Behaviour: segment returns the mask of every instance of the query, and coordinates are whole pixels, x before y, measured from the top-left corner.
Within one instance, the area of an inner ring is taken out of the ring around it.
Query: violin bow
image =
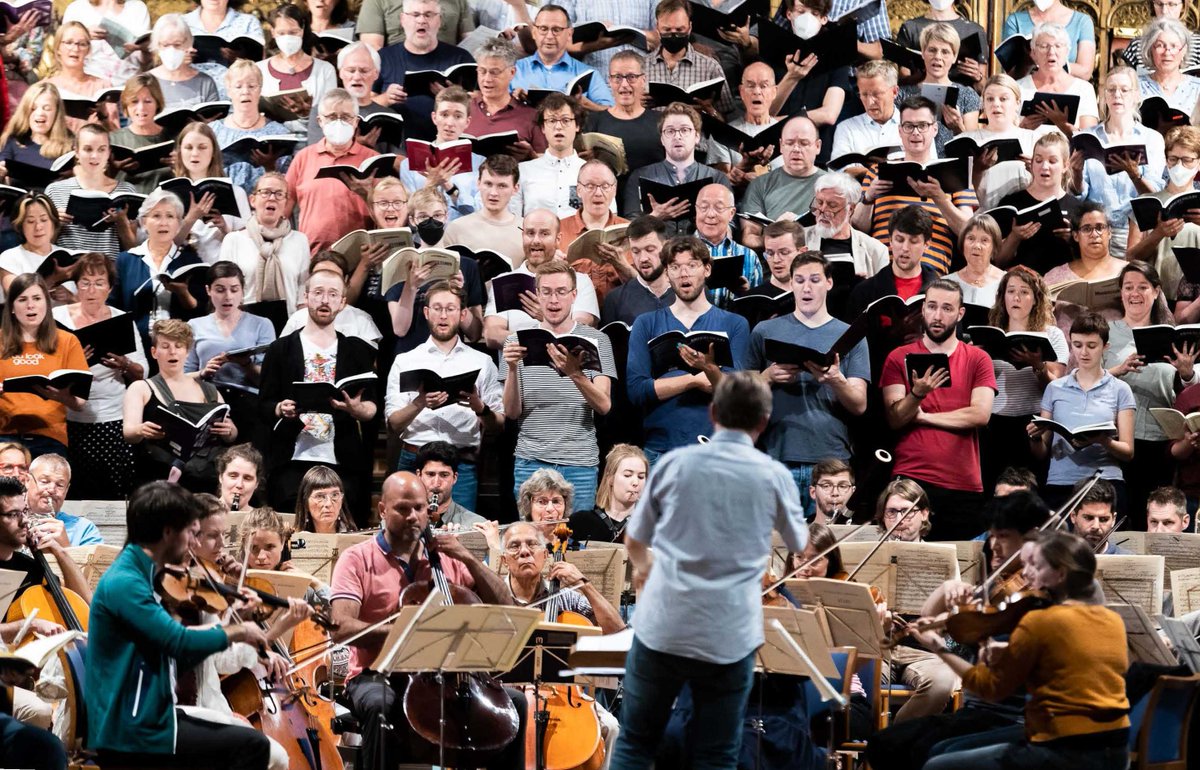
[[[792,571],[769,586],[763,589],[762,594],[764,596],[781,586],[788,580],[792,579],[802,571],[837,548],[844,542],[870,524],[870,522],[864,522],[845,534],[830,545]]]
[[[1115,522],[1113,526],[1109,528],[1101,540],[1094,548],[1094,553],[1099,554],[1105,547],[1111,537],[1127,519],[1127,516],[1123,516]]]
[[[327,649],[305,658],[301,661],[295,663],[287,670],[286,674],[290,675],[317,662],[327,656],[334,646],[346,646],[366,635],[395,620],[402,614],[402,609],[380,620],[343,640],[337,641],[331,639],[322,643]]]
[[[912,502],[906,511],[897,518],[896,522],[886,531],[862,560],[847,577],[845,581],[851,581],[875,554],[884,543],[890,540],[892,534],[907,518],[918,506],[919,500]]]

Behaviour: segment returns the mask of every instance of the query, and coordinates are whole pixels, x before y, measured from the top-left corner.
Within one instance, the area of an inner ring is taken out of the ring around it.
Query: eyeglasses
[[[519,553],[524,547],[532,552],[536,553],[545,549],[544,545],[537,541],[531,540],[517,541],[508,543],[505,547],[505,552],[514,555]]]
[[[814,212],[819,211],[824,211],[833,214],[839,213],[846,208],[846,204],[829,202],[814,198],[810,205],[810,210]]]
[[[63,40],[60,46],[79,48],[90,48],[91,43],[90,40]]]
[[[1129,87],[1111,86],[1106,86],[1104,90],[1106,94],[1113,95],[1127,95],[1131,93],[1133,89]]]
[[[5,512],[0,512],[0,518],[7,519],[19,518],[30,515],[30,508],[27,506],[22,509]]]
[[[1040,43],[1034,46],[1036,50],[1045,52],[1053,50],[1066,50],[1068,46],[1060,42],[1053,42],[1051,43]]]
[[[633,83],[645,75],[642,73],[631,73],[627,74],[609,74],[609,80],[619,84],[623,82]]]
[[[1106,232],[1110,229],[1108,224],[1089,224],[1087,225],[1083,225],[1079,227],[1079,231],[1084,234],[1101,234]]]
[[[1154,44],[1151,48],[1152,51],[1160,53],[1177,53],[1183,50],[1183,46],[1178,44],[1170,44],[1160,41]]]
[[[542,297],[548,298],[553,297],[564,298],[570,295],[575,289],[564,288],[552,289],[548,287],[543,287],[538,289],[538,294]]]
[[[669,264],[667,268],[668,273],[674,275],[681,273],[695,273],[702,272],[704,268],[704,263],[697,261],[689,261],[691,262],[673,263]]]
[[[782,140],[782,146],[789,149],[795,147],[799,147],[806,150],[816,146],[816,141],[809,139],[793,139]]]
[[[316,492],[310,495],[310,500],[313,500],[319,503],[337,503],[342,501],[344,497],[344,493],[336,491],[332,492]]]
[[[335,113],[337,114],[320,115],[321,118],[326,121],[341,121],[353,123],[357,120],[357,116],[347,113]]]
[[[327,299],[331,301],[336,301],[341,299],[343,295],[341,291],[337,290],[315,289],[317,290],[309,290],[307,294],[318,301]]]
[[[822,481],[817,483],[815,486],[819,489],[825,492],[835,491],[842,493],[848,492],[853,489],[854,489],[855,485],[847,482],[833,483],[835,482]]]
[[[532,500],[533,504],[543,508],[548,507],[558,507],[565,508],[565,498],[560,496],[558,497],[540,497]]]
[[[682,127],[670,127],[664,128],[661,132],[663,136],[672,137],[686,137],[696,132],[693,126],[684,126]]]
[[[547,117],[543,119],[544,124],[556,127],[565,127],[576,123],[576,119],[573,116],[569,117]]]
[[[726,206],[718,204],[705,203],[696,205],[696,212],[700,214],[714,213],[721,214],[736,207],[733,206]]]
[[[578,188],[588,193],[594,193],[598,191],[608,192],[614,188],[616,184],[605,182],[603,183],[583,183],[577,184]]]
[[[414,19],[423,20],[431,20],[440,16],[441,14],[440,9],[439,11],[417,12],[402,12],[407,16]]]
[[[1197,162],[1198,158],[1194,156],[1190,157],[1174,155],[1167,155],[1166,160],[1168,166],[1173,166],[1179,164],[1183,164],[1189,167]]]
[[[935,123],[929,122],[902,122],[900,126],[901,131],[910,134],[922,133],[927,131],[935,125]]]
[[[556,26],[534,25],[534,29],[540,34],[551,34],[556,36],[566,31],[567,27]]]
[[[461,308],[456,305],[447,306],[439,305],[426,306],[432,315],[455,315],[461,312]]]
[[[907,514],[914,513],[922,508],[918,507],[914,507],[910,508],[906,507],[901,509],[893,508],[886,508],[883,512],[883,518],[886,520],[894,520],[902,517]]]
[[[254,194],[267,200],[282,200],[287,198],[288,192],[286,191],[267,189],[256,190]]]
[[[109,282],[105,279],[99,279],[94,281],[86,280],[77,281],[77,288],[82,290],[101,289],[111,288]]]
[[[396,211],[402,209],[408,205],[408,200],[375,200],[374,205],[383,211]]]

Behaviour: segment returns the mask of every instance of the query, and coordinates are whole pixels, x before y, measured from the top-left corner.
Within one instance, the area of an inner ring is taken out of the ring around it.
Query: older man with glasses
[[[804,212],[810,207],[816,182],[824,172],[816,166],[816,158],[822,148],[816,125],[809,119],[803,116],[790,119],[783,129],[780,140],[784,165],[754,179],[749,185],[741,203],[741,212],[747,214],[761,214],[772,220],[798,218],[796,212]],[[742,243],[749,248],[762,249],[762,225],[747,219],[742,224]]]
[[[557,5],[550,4],[542,7],[535,17],[532,31],[538,51],[516,63],[516,75],[512,83],[514,95],[523,101],[529,89],[543,89],[558,90],[578,98],[586,109],[600,111],[613,104],[612,93],[599,73],[568,54],[567,49],[571,42],[573,28],[566,10]],[[581,93],[568,93],[567,88],[572,81],[588,72],[592,73],[588,87]]]
[[[862,186],[850,175],[839,172],[832,172],[823,175],[816,181],[811,209],[816,223],[805,232],[805,244],[808,249],[820,251],[831,259],[841,255],[849,255],[853,263],[855,275],[866,278],[879,272],[889,261],[888,249],[884,244],[866,234],[851,227],[851,219],[862,198]]]
[[[517,131],[518,141],[509,147],[509,153],[519,161],[530,159],[546,149],[546,140],[540,129],[535,126],[536,115],[533,109],[516,101],[510,93],[510,86],[516,74],[516,63],[521,56],[514,44],[501,38],[496,38],[485,43],[475,51],[479,97],[473,101],[466,133],[473,136],[480,136],[507,131]]]
[[[362,42],[355,42],[338,51],[337,62],[338,78],[345,90],[351,94],[358,106],[360,116],[364,117],[378,113],[394,113],[393,107],[375,103],[374,86],[380,75],[381,62],[379,52]],[[364,146],[374,148],[382,152],[392,152],[392,146],[380,141],[381,129],[377,127],[367,131],[360,127],[358,142]],[[319,121],[319,110],[315,104],[308,119],[308,145],[319,143],[324,137]],[[390,103],[397,103],[398,99],[389,99]]]

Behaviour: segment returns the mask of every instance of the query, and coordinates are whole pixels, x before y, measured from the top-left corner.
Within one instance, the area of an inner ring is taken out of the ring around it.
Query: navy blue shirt
[[[470,54],[462,48],[439,41],[436,47],[428,54],[415,54],[407,50],[401,42],[386,47],[379,51],[381,61],[380,76],[374,87],[375,91],[381,93],[391,84],[404,84],[405,73],[427,70],[443,71],[458,64],[475,62]],[[437,134],[431,118],[434,108],[434,97],[426,95],[414,96],[410,94],[405,103],[398,105],[397,109],[404,118],[406,137],[430,140]]]
[[[396,355],[411,350],[429,338],[430,330],[423,311],[426,305],[426,294],[428,287],[435,282],[431,280],[419,289],[414,301],[413,316],[408,333],[396,339],[395,350]],[[466,307],[483,306],[486,302],[486,296],[476,260],[469,257],[462,257],[460,263],[464,281],[464,290],[467,296]],[[386,302],[399,302],[406,282],[400,282],[390,288],[385,295]]]

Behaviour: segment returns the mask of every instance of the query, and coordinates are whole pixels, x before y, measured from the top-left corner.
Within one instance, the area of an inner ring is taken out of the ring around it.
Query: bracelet
[[[483,418],[488,416],[494,412],[485,402],[481,411],[476,413],[478,417]]]

